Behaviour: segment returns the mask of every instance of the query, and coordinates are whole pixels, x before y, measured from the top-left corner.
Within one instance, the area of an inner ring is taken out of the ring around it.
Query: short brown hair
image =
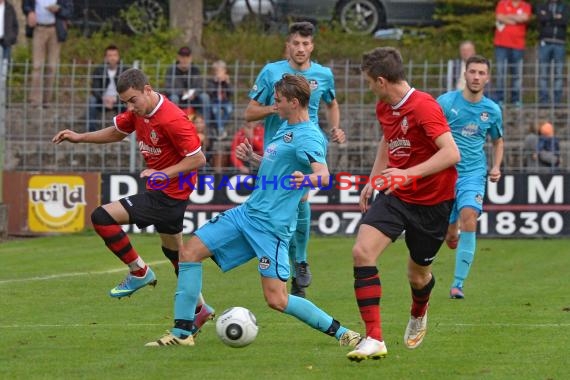
[[[483,56],[481,55],[473,55],[466,60],[465,66],[466,70],[468,68],[470,64],[474,63],[485,64],[487,67],[489,73],[491,69],[491,65],[489,60]]]
[[[117,92],[120,94],[126,91],[131,88],[140,91],[144,90],[145,85],[150,85],[149,78],[140,70],[135,68],[131,68],[121,73],[117,81]]]
[[[401,55],[397,49],[392,47],[379,47],[363,54],[361,67],[361,71],[373,78],[382,77],[393,84],[405,80],[405,72]]]
[[[280,80],[275,83],[275,92],[279,92],[283,96],[289,101],[293,99],[297,99],[300,105],[304,108],[308,107],[311,91],[309,84],[306,78],[301,75],[285,74]]]

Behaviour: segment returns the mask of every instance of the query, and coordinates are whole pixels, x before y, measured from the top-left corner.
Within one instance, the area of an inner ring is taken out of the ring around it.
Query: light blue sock
[[[465,280],[468,276],[470,268],[474,258],[476,245],[476,232],[461,232],[456,253],[456,258],[454,280],[452,287],[458,287],[462,288]]]
[[[179,271],[177,287],[175,295],[174,310],[174,319],[192,321],[194,320],[194,312],[200,295],[202,284],[202,262],[179,262]],[[172,328],[171,333],[179,338],[183,335],[191,335],[190,331],[185,330],[178,328]]]
[[[303,262],[307,262],[307,251],[310,234],[311,209],[309,201],[304,201],[299,204],[298,208],[297,221],[297,225],[295,233],[295,244],[295,262],[299,263]]]
[[[313,328],[326,333],[333,321],[333,318],[307,299],[288,294],[288,303],[284,313],[291,315],[295,317]]]

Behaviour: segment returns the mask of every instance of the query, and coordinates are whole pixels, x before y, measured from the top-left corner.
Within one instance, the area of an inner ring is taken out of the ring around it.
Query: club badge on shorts
[[[261,270],[265,270],[269,268],[270,266],[270,260],[269,258],[264,256],[265,257],[260,258],[259,263],[259,269]]]

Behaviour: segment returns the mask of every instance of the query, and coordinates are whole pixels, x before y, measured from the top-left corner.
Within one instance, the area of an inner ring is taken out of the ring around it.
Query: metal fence
[[[31,62],[1,63],[3,76],[0,82],[0,133],[4,169],[10,170],[52,172],[57,171],[75,171],[136,172],[142,169],[144,164],[132,137],[122,142],[102,145],[88,144],[52,144],[51,139],[57,131],[66,128],[81,131],[86,131],[88,98],[90,93],[91,72],[97,63],[72,62],[59,64],[55,73],[55,88],[53,101],[43,107],[33,108],[27,100],[31,90]],[[335,73],[337,96],[341,109],[341,125],[349,138],[345,145],[330,144],[328,161],[332,171],[368,172],[373,162],[379,137],[379,131],[375,117],[375,100],[360,73],[359,64],[346,61],[325,62]],[[523,107],[506,104],[503,108],[505,135],[505,151],[504,170],[513,172],[526,170],[537,171],[538,167],[526,168],[523,162],[525,154],[523,140],[528,131],[545,118],[553,122],[562,146],[562,171],[570,171],[570,131],[569,96],[565,92],[562,106],[538,107],[538,65],[534,62],[524,62],[523,94]],[[233,115],[227,127],[229,138],[217,141],[212,135],[212,143],[208,149],[208,171],[224,172],[233,170],[228,161],[232,135],[243,123],[243,113],[248,101],[247,94],[263,64],[252,62],[236,62],[228,66],[233,82]],[[415,87],[437,96],[452,86],[451,65],[446,61],[432,63],[407,62],[406,67],[408,81]],[[134,62],[129,65],[138,67],[146,72],[155,90],[164,91],[164,73],[173,62]],[[211,62],[199,63],[204,86],[211,71]],[[113,114],[103,115],[102,126],[111,124]],[[565,83],[570,83],[570,73],[566,64],[565,71]],[[322,113],[322,127],[326,129],[326,118]],[[490,153],[490,143],[486,147]]]

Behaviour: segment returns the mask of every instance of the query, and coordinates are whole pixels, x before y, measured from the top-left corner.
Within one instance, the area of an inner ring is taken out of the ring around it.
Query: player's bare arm
[[[499,182],[501,175],[501,171],[500,169],[503,157],[504,151],[504,142],[502,137],[493,141],[493,165],[489,172],[489,180],[492,182]]]
[[[372,170],[370,174],[369,178],[373,178],[378,175],[380,175],[387,165],[388,161],[388,148],[384,137],[382,137],[379,143],[376,156]],[[374,191],[373,186],[368,182],[363,189],[360,195],[359,205],[361,212],[366,212],[369,206],[368,202]]]
[[[340,128],[340,108],[338,103],[335,98],[331,103],[327,104],[327,121],[330,128],[330,135],[332,141],[340,144],[344,143],[346,140],[345,132]]]
[[[308,185],[308,181],[313,187],[327,187],[330,182],[330,174],[327,165],[320,163],[315,162],[311,164],[312,173],[307,175],[299,171],[292,172],[292,184],[295,184],[298,189],[302,185]]]
[[[435,173],[437,173],[447,168],[455,165],[460,159],[460,153],[452,136],[451,132],[446,132],[436,138],[434,142],[438,148],[438,150],[432,157],[420,164],[407,169],[403,175],[410,178],[415,178],[426,177]]]
[[[244,162],[248,162],[255,167],[259,167],[260,163],[261,163],[262,157],[254,152],[252,146],[247,138],[246,138],[244,142],[238,145],[235,152],[238,159]]]
[[[181,173],[187,173],[193,171],[202,167],[206,164],[206,159],[202,151],[200,151],[190,156],[187,156],[175,165],[159,170],[148,168],[144,170],[140,173],[140,178],[145,178],[150,176],[155,172],[159,171],[165,175],[169,178],[177,177]]]
[[[73,143],[92,143],[101,144],[122,141],[127,135],[117,130],[114,126],[111,126],[94,132],[78,133],[68,129],[60,131],[52,138],[52,142],[59,145],[61,142],[66,141]]]
[[[250,100],[246,109],[244,113],[244,117],[247,122],[254,121],[262,120],[271,115],[277,113],[277,109],[275,105],[270,105],[266,106],[254,100]]]

